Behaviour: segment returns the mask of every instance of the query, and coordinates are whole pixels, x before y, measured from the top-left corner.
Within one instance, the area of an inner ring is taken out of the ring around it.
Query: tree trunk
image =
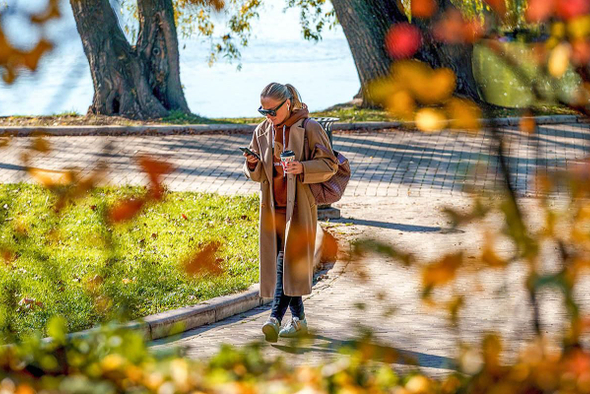
[[[367,88],[370,80],[387,75],[392,62],[385,49],[385,36],[391,25],[399,21],[408,21],[405,16],[393,1],[385,0],[332,0],[333,5],[336,15],[346,37],[354,60],[361,84],[359,95],[362,95],[364,107],[370,104],[369,92]]]
[[[137,50],[128,43],[119,25],[117,17],[107,0],[70,0],[77,26],[90,67],[94,88],[93,102],[88,111],[89,114],[116,115],[139,119],[159,118],[167,115],[170,109],[188,110],[180,84],[178,69],[178,45],[175,34],[171,41],[166,36],[169,22],[156,7],[160,5],[153,4],[154,8],[148,15],[159,15],[151,19],[145,18],[141,25],[141,46]],[[170,0],[162,0],[162,3],[168,2],[171,8]],[[169,45],[176,44],[172,51]],[[156,28],[151,30],[148,25]],[[167,61],[168,56],[173,60]]]
[[[180,77],[179,54],[179,47],[174,16],[174,10],[171,0],[139,0],[138,5],[138,10],[140,25],[136,48],[138,54],[148,67],[148,81],[154,95],[163,105],[167,110],[178,110],[186,113],[190,112],[183,92]]]
[[[464,97],[469,98],[477,102],[481,101],[478,91],[477,84],[473,75],[472,62],[473,46],[467,43],[459,45],[455,44],[446,44],[438,42],[432,37],[432,24],[440,18],[444,12],[454,7],[449,0],[438,0],[438,12],[432,19],[426,21],[418,20],[414,23],[420,28],[423,39],[423,44],[416,58],[427,63],[434,68],[448,67],[455,73],[457,84],[456,92]]]
[[[361,83],[360,92],[354,97],[363,98],[363,106],[369,106],[371,101],[367,87],[369,82],[374,79],[388,74],[392,61],[385,49],[385,37],[387,32],[394,23],[409,22],[404,12],[399,8],[397,0],[332,0],[333,7],[349,44]],[[457,77],[457,93],[480,102],[477,86],[472,72],[471,59],[473,49],[471,45],[449,45],[437,42],[433,39],[431,31],[431,23],[443,14],[444,10],[452,6],[449,0],[438,0],[439,6],[438,14],[431,20],[423,20],[415,19],[411,22],[419,27],[422,33],[424,43],[416,58],[427,63],[433,68],[448,67],[454,71]]]

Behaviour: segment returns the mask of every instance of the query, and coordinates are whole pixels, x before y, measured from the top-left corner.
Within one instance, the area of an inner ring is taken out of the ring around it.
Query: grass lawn
[[[70,331],[80,330],[111,319],[133,319],[178,307],[194,304],[214,297],[239,291],[258,281],[258,196],[227,197],[209,194],[170,192],[163,202],[148,206],[134,221],[110,227],[104,223],[105,208],[120,199],[143,193],[143,188],[133,187],[96,189],[86,198],[78,200],[59,214],[53,213],[52,204],[55,197],[48,191],[38,186],[26,184],[0,185],[0,244],[2,252],[0,275],[1,296],[0,309],[0,330],[15,332],[19,335],[42,329],[52,315],[61,315],[67,319]],[[215,257],[225,271],[221,275],[190,278],[182,268],[183,260],[209,241],[221,241],[221,246]]]

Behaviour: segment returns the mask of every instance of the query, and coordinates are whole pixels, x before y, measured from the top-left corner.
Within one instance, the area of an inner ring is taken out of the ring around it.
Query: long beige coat
[[[327,134],[317,122],[309,119],[307,126],[308,147],[314,150],[313,154],[304,155],[304,143],[305,131],[302,125],[304,118],[291,125],[287,150],[292,150],[295,154],[295,160],[302,162],[304,170],[302,175],[287,175],[287,204],[285,236],[286,240],[283,273],[283,285],[284,293],[289,296],[299,296],[311,293],[313,274],[313,262],[317,221],[317,209],[315,201],[308,184],[327,181],[338,169],[337,159],[332,155],[314,147],[318,144],[329,147],[329,140]],[[245,162],[244,171],[247,177],[261,184],[260,222],[260,296],[265,297],[273,297],[276,283],[276,269],[277,243],[274,217],[275,213],[272,182],[273,168],[272,123],[266,119],[254,131],[250,149],[260,153],[261,159],[252,172]],[[304,161],[304,157],[314,157],[313,160]]]

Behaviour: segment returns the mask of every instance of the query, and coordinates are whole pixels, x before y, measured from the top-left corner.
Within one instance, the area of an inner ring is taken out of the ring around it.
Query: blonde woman
[[[267,118],[255,128],[249,148],[261,157],[259,161],[254,155],[244,154],[246,161],[243,172],[252,180],[260,183],[261,189],[260,212],[260,296],[273,298],[271,315],[262,328],[266,341],[276,342],[279,337],[296,337],[307,333],[307,323],[302,296],[311,293],[313,273],[313,262],[317,220],[316,202],[307,184],[327,181],[338,169],[337,159],[330,152],[316,147],[330,147],[328,136],[319,123],[308,118],[309,112],[296,89],[291,84],[270,83],[261,91],[259,112]],[[294,160],[282,166],[280,156],[287,151],[294,152]],[[281,323],[288,307],[293,318],[281,329]]]

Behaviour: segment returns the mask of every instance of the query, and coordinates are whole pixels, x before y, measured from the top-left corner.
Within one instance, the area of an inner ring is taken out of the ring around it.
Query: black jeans
[[[276,266],[277,277],[275,291],[271,313],[271,317],[275,317],[280,323],[284,316],[288,307],[289,307],[293,317],[297,317],[301,319],[305,318],[302,296],[297,296],[293,297],[285,295],[283,289],[283,271],[284,253],[285,223],[283,218],[278,215],[285,214],[277,209],[277,218],[276,222],[277,234],[276,233],[278,253]]]
[[[283,291],[283,271],[284,251],[279,251],[277,258],[277,279],[271,314],[271,317],[275,317],[280,323],[284,316],[288,306],[293,317],[297,317],[301,319],[305,318],[302,296],[297,296],[293,297],[285,295]]]

